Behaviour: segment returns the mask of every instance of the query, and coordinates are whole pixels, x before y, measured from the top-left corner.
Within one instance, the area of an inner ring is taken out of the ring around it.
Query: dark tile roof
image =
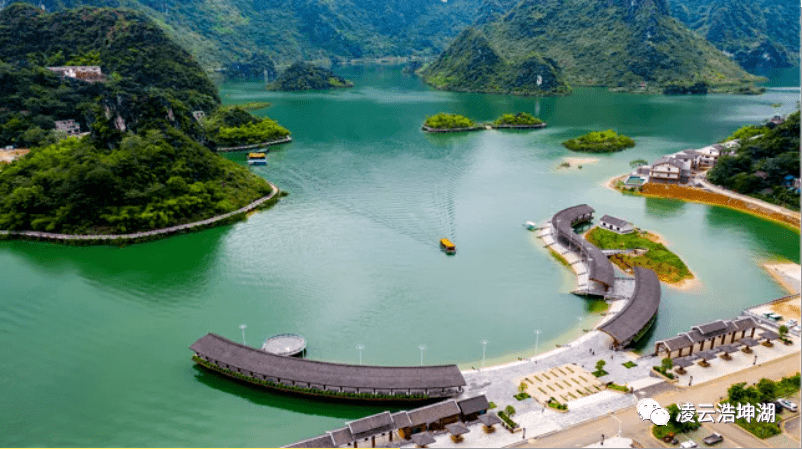
[[[394,427],[397,429],[411,427],[412,425],[408,415],[406,411],[403,411],[392,414],[392,418],[394,422]]]
[[[705,351],[700,351],[696,353],[696,355],[705,360],[711,360],[717,358],[717,354],[714,351],[710,350],[703,350]]]
[[[616,226],[620,228],[624,228],[632,224],[622,219],[621,219],[607,215],[604,215],[599,221],[610,224]]]
[[[487,426],[491,426],[495,424],[501,423],[501,419],[497,416],[493,414],[489,414],[484,414],[479,416],[479,421],[483,424]]]
[[[426,446],[434,443],[437,441],[427,432],[420,432],[422,433],[413,434],[411,437],[414,442],[419,446]]]
[[[612,264],[602,252],[602,251],[574,232],[571,224],[579,217],[586,214],[592,214],[595,209],[585,204],[583,204],[565,209],[554,215],[552,219],[552,224],[560,236],[570,241],[572,245],[582,248],[588,267],[588,271],[589,279],[600,282],[608,286],[613,286],[615,281],[615,273]]]
[[[722,331],[726,331],[727,327],[726,323],[722,320],[718,320],[713,322],[697,326],[692,327],[693,329],[697,329],[704,335],[711,335],[715,334],[718,335]]]
[[[675,366],[679,366],[683,368],[686,368],[693,365],[694,364],[693,360],[689,359],[686,357],[680,357],[682,358],[677,358],[673,360],[674,367]]]
[[[754,328],[758,327],[757,323],[750,317],[741,318],[731,321],[735,328],[734,330],[740,331],[741,330]]]
[[[717,347],[720,348],[722,352],[726,353],[730,353],[738,351],[738,349],[736,345],[731,344],[727,344],[721,346]]]
[[[362,418],[358,420],[346,423],[352,434],[357,438],[364,437],[364,434],[373,434],[385,432],[393,428],[393,421],[389,412],[385,411],[385,412]]]
[[[455,423],[451,424],[445,425],[448,432],[455,436],[464,434],[469,432],[469,430],[463,425],[459,423]]]
[[[452,400],[448,400],[413,410],[407,412],[412,426],[416,426],[422,424],[428,424],[439,420],[446,417],[460,415],[460,409],[457,405],[456,401]]]
[[[686,332],[685,335],[687,336],[695,343],[701,342],[707,340],[709,337],[706,336],[696,329],[694,329],[689,332]]]
[[[340,364],[274,355],[261,350],[240,344],[215,334],[210,333],[195,342],[190,348],[197,353],[238,368],[271,377],[321,385],[358,388],[401,389],[449,388],[465,386],[465,381],[457,365],[397,367]]]
[[[773,331],[769,330],[765,330],[759,335],[763,338],[770,340],[778,339],[779,335]]]
[[[660,281],[654,271],[636,266],[632,268],[635,275],[635,289],[631,299],[613,319],[602,325],[599,329],[612,336],[618,345],[629,343],[632,338],[642,330],[655,315],[658,309],[661,297]]]
[[[335,448],[334,442],[330,434],[326,434],[298,442],[282,447],[286,448]]]
[[[749,347],[759,345],[760,343],[756,340],[752,338],[744,338],[737,341],[737,344]]]
[[[693,341],[692,341],[685,335],[678,335],[678,336],[656,342],[659,343],[663,343],[667,347],[669,351],[672,351],[691,346],[693,345]]]
[[[351,444],[354,440],[354,438],[350,431],[347,427],[342,428],[327,432],[330,434],[330,435],[336,447]]]
[[[683,168],[683,164],[681,163],[676,159],[672,157],[666,157],[664,156],[656,160],[654,164],[652,164],[653,167],[660,164],[666,163],[680,169]]]
[[[481,395],[459,401],[457,403],[463,414],[468,415],[470,414],[488,410],[489,406],[489,403],[485,395]]]

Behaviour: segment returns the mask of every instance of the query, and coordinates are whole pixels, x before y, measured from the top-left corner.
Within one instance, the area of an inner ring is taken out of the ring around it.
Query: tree
[[[515,415],[516,411],[514,407],[511,405],[507,405],[505,408],[505,412],[508,416],[512,416]]]
[[[606,365],[606,361],[602,360],[600,360],[596,362],[596,371],[599,372],[603,371],[604,366]]]
[[[777,397],[777,387],[775,382],[769,379],[763,378],[758,382],[757,386],[757,390],[760,396],[760,402],[767,402],[773,400]]]
[[[637,159],[629,162],[629,164],[633,169],[644,165],[648,165],[648,161],[647,160],[640,158],[642,159]]]
[[[673,360],[669,357],[665,357],[667,358],[662,359],[661,364],[662,369],[667,372],[670,371],[673,367]]]
[[[527,385],[525,382],[521,382],[518,388],[519,393],[524,393],[526,390],[528,386]]]
[[[780,339],[785,339],[786,336],[789,331],[789,328],[785,325],[781,325],[779,328],[779,333]]]

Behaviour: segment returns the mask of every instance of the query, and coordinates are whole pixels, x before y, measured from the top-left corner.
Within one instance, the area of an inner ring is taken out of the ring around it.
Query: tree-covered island
[[[524,112],[514,114],[508,113],[503,115],[492,123],[494,127],[520,127],[524,128],[535,127],[544,127],[545,123],[538,118]]]
[[[431,132],[446,131],[452,132],[457,131],[467,131],[483,129],[482,127],[476,125],[475,122],[468,118],[457,114],[439,113],[433,116],[427,116],[423,126],[423,130]]]
[[[231,212],[275,192],[270,183],[241,166],[212,152],[215,143],[242,143],[287,133],[271,120],[256,118],[239,108],[221,109],[217,89],[193,58],[169,39],[157,26],[140,14],[128,10],[85,8],[50,14],[30,5],[13,4],[0,12],[0,145],[31,148],[27,155],[8,165],[0,165],[0,230],[28,230],[70,234],[121,234],[158,229],[198,221]],[[47,69],[52,66],[98,66],[103,73],[89,82]],[[73,121],[69,132],[55,132],[56,122]],[[202,115],[210,118],[204,127]]]
[[[596,153],[607,153],[620,151],[626,148],[635,147],[635,141],[629,137],[618,134],[612,130],[608,130],[599,132],[591,132],[585,135],[565,141],[562,144],[567,148],[573,151]]]
[[[353,87],[353,83],[337,75],[330,70],[300,61],[292,65],[279,75],[279,77],[272,83],[268,84],[267,89],[277,91],[323,90],[324,89]]]

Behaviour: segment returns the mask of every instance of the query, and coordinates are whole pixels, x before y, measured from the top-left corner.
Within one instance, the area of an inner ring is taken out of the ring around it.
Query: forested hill
[[[795,0],[670,0],[670,6],[672,15],[700,34],[721,50],[726,52],[748,70],[773,67],[787,67],[799,64],[800,40],[800,3]]]
[[[31,148],[30,154],[9,165],[0,167],[0,228],[72,233],[124,233],[166,227],[232,211],[273,191],[267,182],[244,168],[210,151],[219,134],[234,135],[239,131],[282,136],[288,132],[271,121],[254,118],[231,123],[227,119],[215,130],[206,129],[194,119],[192,112],[200,109],[213,119],[223,116],[214,85],[188,53],[169,40],[161,30],[141,14],[131,11],[86,8],[49,14],[28,5],[15,4],[0,10],[0,145],[12,144]],[[60,76],[44,67],[54,65],[96,65],[101,67],[107,81],[91,83]],[[53,130],[55,120],[76,120],[87,137],[61,139]]]
[[[666,0],[523,0],[504,13],[506,3],[498,2],[498,12],[489,12],[491,20],[478,27],[494,52],[512,64],[520,63],[536,55],[555,61],[569,84],[617,87],[629,90],[638,90],[644,82],[646,89],[660,91],[667,86],[706,83],[713,89],[737,90],[738,84],[756,80],[713,46],[670,16]],[[429,71],[429,77],[438,75]],[[469,34],[461,38],[472,38]]]
[[[121,6],[140,11],[152,18],[175,40],[192,53],[205,68],[217,68],[226,63],[238,61],[257,53],[266,53],[277,63],[289,63],[297,60],[340,59],[387,56],[434,55],[447,46],[450,40],[475,20],[481,0],[389,0],[373,1],[351,0],[220,0],[212,2],[201,0],[24,0],[36,5],[43,4],[49,12],[83,5],[117,7]]]

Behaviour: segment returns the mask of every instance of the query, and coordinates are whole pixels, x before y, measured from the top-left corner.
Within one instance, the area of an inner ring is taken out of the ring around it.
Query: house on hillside
[[[652,166],[650,176],[650,181],[661,183],[686,183],[690,176],[690,168],[686,168],[686,164],[678,159],[671,157],[660,157]]]
[[[47,67],[47,69],[56,73],[63,77],[67,77],[87,82],[105,82],[105,77],[99,66],[60,66],[58,67]]]
[[[74,120],[65,120],[61,121],[55,121],[56,132],[57,131],[65,133],[69,137],[78,136],[80,133],[80,125]]]

